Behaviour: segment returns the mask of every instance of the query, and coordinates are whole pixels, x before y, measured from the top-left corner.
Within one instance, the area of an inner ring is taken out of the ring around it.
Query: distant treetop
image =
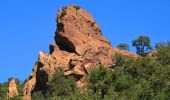
[[[117,49],[118,48],[122,50],[128,50],[129,52],[129,45],[125,43],[119,43],[121,44],[117,45]]]
[[[135,47],[136,47],[136,53],[142,56],[146,56],[149,51],[153,49],[152,48],[150,42],[150,38],[147,36],[139,36],[138,38],[133,40],[132,42],[132,46]]]

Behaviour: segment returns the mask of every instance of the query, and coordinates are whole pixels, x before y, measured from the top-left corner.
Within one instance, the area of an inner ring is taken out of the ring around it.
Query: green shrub
[[[72,6],[77,10],[78,10],[82,7],[76,5]]]
[[[67,10],[66,12],[67,7],[63,7],[62,10],[61,17],[65,17],[63,16],[67,15]]]
[[[65,77],[63,72],[62,74],[62,72],[58,70],[58,71],[55,72],[49,80],[48,85],[47,95],[48,97],[61,96],[69,96],[73,95],[76,91],[77,89],[75,83],[75,79],[72,77]]]
[[[139,93],[138,94],[138,100],[152,100],[153,98],[153,93],[152,95],[153,92],[149,89],[144,90],[144,89]]]
[[[119,43],[121,44],[117,45],[117,49],[118,48],[122,50],[128,50],[129,52],[129,45],[125,43]]]
[[[0,83],[0,100],[2,99],[3,100],[3,99],[7,99],[8,86],[8,83]]]
[[[44,95],[40,92],[34,92],[32,95],[32,100],[45,100],[45,99]]]
[[[87,90],[82,93],[77,89],[75,83],[75,79],[72,77],[68,77],[64,76],[63,72],[62,72],[58,70],[51,76],[47,85],[47,93],[45,94],[40,93],[42,92],[35,92],[32,96],[33,100],[39,100],[37,99],[46,100],[114,100],[169,100],[170,98],[170,69],[169,56],[170,58],[169,51],[169,46],[160,46],[157,50],[157,58],[146,57],[138,58],[131,58],[117,54],[115,55],[116,61],[114,70],[106,68],[105,69],[102,65],[91,70],[87,78]],[[5,84],[0,84],[0,99],[6,100],[7,87],[8,87],[7,83],[3,83]],[[20,88],[22,88],[22,85],[19,85]],[[19,97],[21,96],[17,97],[15,98],[21,98]]]
[[[170,66],[169,64],[164,62],[163,64],[161,61],[160,57],[158,61],[157,62],[156,58],[145,57],[136,59],[134,58],[130,58],[120,55],[116,55],[115,57],[117,62],[116,63],[116,67],[114,68],[115,76],[116,76],[115,85],[113,85],[113,94],[115,91],[118,95],[118,99],[132,99],[147,100],[159,98],[168,98],[170,94],[169,92],[170,90],[170,78],[167,76],[170,76]],[[164,52],[166,53],[170,52],[168,50]],[[169,58],[167,54],[165,58]],[[162,93],[161,94],[161,95],[158,94]]]
[[[91,71],[88,78],[88,87],[91,91],[92,90],[93,93],[96,94],[102,98],[104,98],[104,97],[107,93],[109,89],[110,88],[113,81],[113,74],[112,74],[113,72],[111,70],[104,68],[102,65],[100,66],[99,67],[92,70]]]
[[[164,43],[164,45],[159,46],[157,49],[157,53],[158,61],[163,65],[170,65],[170,43],[168,42],[169,43]]]
[[[126,90],[130,88],[130,84],[129,84],[128,80],[124,80],[122,79],[117,81],[116,82],[115,87],[115,91],[118,92],[124,92],[122,91]]]

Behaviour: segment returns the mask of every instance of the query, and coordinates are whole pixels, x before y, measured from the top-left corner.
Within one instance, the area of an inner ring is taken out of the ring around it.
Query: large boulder
[[[74,5],[70,5],[72,6],[63,7],[63,8],[59,10],[58,15],[56,19],[57,23],[57,28],[54,39],[55,39],[56,43],[51,43],[49,47],[50,48],[50,52],[49,54],[42,52],[39,53],[38,61],[35,64],[33,71],[28,80],[25,84],[23,91],[24,98],[26,99],[30,99],[32,93],[36,91],[46,92],[48,79],[51,75],[52,73],[56,71],[56,69],[61,69],[59,70],[63,71],[66,76],[74,76],[76,79],[77,86],[81,89],[83,89],[85,82],[85,78],[88,74],[90,69],[97,67],[102,64],[103,65],[108,68],[113,68],[115,60],[114,55],[116,53],[131,57],[136,57],[134,58],[140,57],[136,54],[132,53],[128,51],[121,50],[112,47],[110,41],[103,37],[101,30],[99,26],[94,20],[92,16],[86,11]]]
[[[8,91],[7,96],[9,98],[15,97],[19,95],[17,88],[17,85],[15,80],[13,78],[9,83]]]

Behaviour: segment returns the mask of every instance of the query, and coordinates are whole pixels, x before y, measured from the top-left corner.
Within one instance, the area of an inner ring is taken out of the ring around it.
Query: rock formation
[[[50,49],[50,53],[48,54],[43,52],[39,52],[39,55],[38,60],[35,64],[32,74],[30,75],[28,80],[25,84],[23,91],[24,99],[30,99],[31,95],[34,91],[37,91],[46,92],[47,84],[48,79],[51,74],[57,70],[55,69],[61,69],[59,70],[63,71],[66,76],[73,76],[76,78],[76,82],[77,86],[81,89],[83,89],[84,85],[85,84],[84,79],[88,74],[90,69],[97,67],[102,64],[103,65],[108,68],[112,68],[115,66],[113,66],[115,61],[114,54],[118,53],[126,56],[133,57],[139,57],[139,56],[128,51],[121,50],[112,47],[110,41],[103,37],[102,34],[101,30],[99,26],[94,20],[92,16],[86,11],[82,9],[77,6],[72,5],[63,8],[59,10],[58,15],[56,19],[57,23],[57,28],[54,39],[55,39],[56,43],[51,43],[49,47]]]
[[[17,85],[14,79],[12,79],[9,83],[9,85],[7,97],[10,98],[18,96],[19,94],[18,95]]]
[[[157,50],[152,50],[154,51],[149,52],[147,56],[155,58],[157,58],[156,53],[157,55]]]

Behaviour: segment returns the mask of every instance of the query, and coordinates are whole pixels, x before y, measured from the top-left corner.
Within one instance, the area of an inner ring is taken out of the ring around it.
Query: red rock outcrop
[[[28,80],[25,84],[23,91],[24,99],[30,99],[31,95],[34,91],[40,91],[45,92],[47,87],[46,88],[46,84],[50,75],[58,69],[59,69],[64,72],[66,76],[72,75],[73,76],[77,79],[76,83],[79,88],[82,89],[84,85],[84,79],[88,74],[90,69],[97,67],[102,64],[106,67],[108,67],[112,68],[115,60],[114,58],[114,54],[117,53],[128,56],[133,57],[139,57],[139,56],[128,51],[121,50],[112,47],[110,41],[103,37],[99,26],[94,20],[92,16],[86,11],[76,6],[72,5],[63,8],[59,10],[58,15],[56,19],[57,23],[57,28],[54,39],[55,37],[56,45],[55,43],[51,43],[49,47],[50,49],[50,54],[45,53],[40,51],[38,60],[35,64],[33,71]]]
[[[17,85],[14,79],[12,79],[9,83],[8,91],[7,96],[9,98],[15,97],[19,95],[18,93],[17,86]]]
[[[157,58],[156,53],[157,55],[157,50],[152,50],[154,51],[149,52],[147,56]]]

